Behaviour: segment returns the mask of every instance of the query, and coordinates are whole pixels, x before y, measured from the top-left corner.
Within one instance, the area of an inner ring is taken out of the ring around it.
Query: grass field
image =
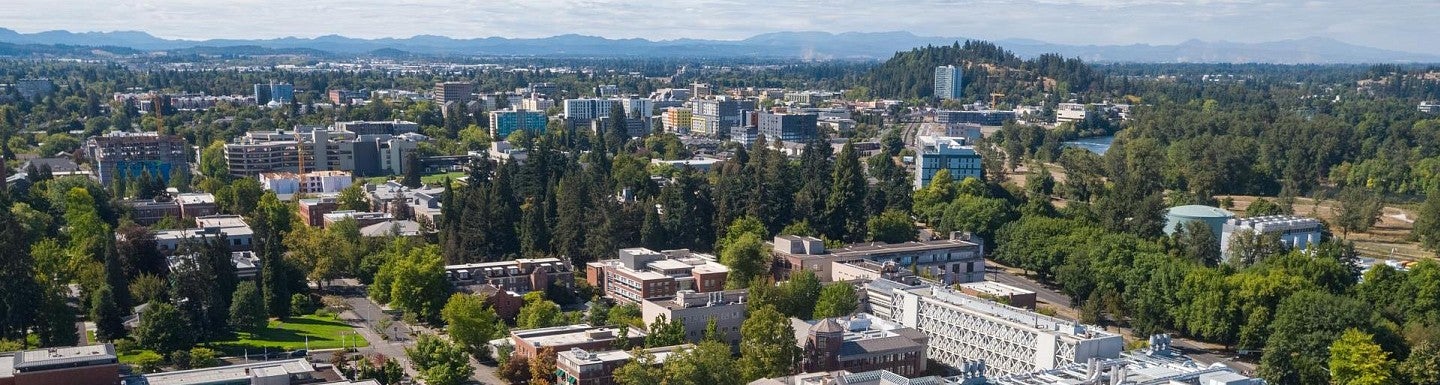
[[[310,350],[341,348],[348,346],[363,347],[369,345],[364,339],[354,334],[351,326],[331,316],[305,315],[282,321],[272,320],[265,330],[254,333],[242,332],[236,333],[235,339],[227,341],[218,341],[212,345],[228,354],[237,354],[247,349],[252,353],[264,348],[287,350],[307,349],[307,339]]]
[[[452,181],[467,174],[463,172],[450,172],[448,173],[436,174],[423,176],[421,177],[422,183],[429,184],[436,184],[441,182],[447,177],[452,180]],[[390,180],[400,180],[402,176],[383,176],[379,177],[364,178],[364,181],[368,184],[383,184]]]

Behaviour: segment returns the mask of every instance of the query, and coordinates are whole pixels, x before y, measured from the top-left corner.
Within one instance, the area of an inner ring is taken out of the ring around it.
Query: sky
[[[763,33],[782,31],[866,32],[907,31],[920,35],[996,40],[1018,38],[1065,44],[1173,44],[1188,40],[1255,42],[1324,37],[1366,46],[1419,53],[1440,54],[1440,0],[624,0],[4,0],[0,2],[0,27],[27,33],[50,30],[89,31],[135,30],[170,39],[313,37],[332,34],[358,38],[405,37],[424,34],[464,38],[487,37],[544,37],[570,33],[615,38],[677,39],[682,38],[737,40]]]

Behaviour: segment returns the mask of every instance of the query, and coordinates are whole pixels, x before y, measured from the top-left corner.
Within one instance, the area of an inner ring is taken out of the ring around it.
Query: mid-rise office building
[[[552,286],[567,288],[573,287],[574,274],[568,262],[555,258],[547,258],[529,259],[523,258],[515,260],[451,265],[445,267],[447,276],[451,282],[458,286],[465,286],[481,284],[494,286],[500,289],[521,294],[537,291],[544,291]]]
[[[450,102],[464,103],[470,101],[475,100],[473,95],[475,88],[473,84],[468,82],[449,81],[451,82],[444,82],[436,83],[434,88],[433,97],[434,101],[440,105],[444,105]]]
[[[310,126],[298,126],[293,130],[253,131],[225,145],[225,154],[230,174],[238,176],[253,176],[268,172],[349,171],[358,176],[395,175],[404,173],[405,157],[430,138],[413,132],[404,132],[397,134],[383,133],[404,131],[415,123],[405,122],[341,122],[333,128]],[[359,134],[341,129],[352,126],[367,134]]]
[[[1000,376],[1054,369],[1090,360],[1118,358],[1123,347],[1123,337],[1097,327],[1044,315],[973,296],[941,286],[926,285],[911,289],[891,288],[887,294],[893,307],[875,315],[921,331],[929,337],[927,355],[933,360],[952,367],[961,368],[979,361],[984,363],[987,376]],[[886,281],[878,280],[866,285]]]
[[[623,302],[638,304],[645,300],[668,298],[675,296],[681,289],[704,293],[723,290],[729,270],[725,265],[718,263],[713,255],[693,253],[686,249],[657,251],[642,248],[619,249],[617,259],[586,263],[586,274],[588,283],[602,291],[608,297]]]
[[[356,101],[362,102],[370,98],[370,92],[364,89],[360,90],[332,89],[327,94],[329,100],[333,103],[338,105],[343,104],[352,104],[358,102]]]
[[[1322,241],[1325,225],[1317,219],[1291,215],[1274,215],[1245,218],[1231,218],[1225,221],[1220,237],[1222,254],[1227,260],[1231,257],[1230,248],[1235,236],[1243,232],[1277,237],[1283,246],[1290,249],[1305,249]]]
[[[311,227],[322,227],[325,225],[324,220],[324,215],[337,210],[338,206],[337,200],[335,196],[326,196],[322,197],[305,198],[298,201],[298,215],[302,222]]]
[[[555,102],[553,100],[542,97],[538,94],[530,94],[530,95],[521,100],[517,109],[544,112],[555,106]]]
[[[286,83],[278,83],[273,81],[269,83],[257,84],[253,84],[254,96],[257,105],[264,106],[273,103],[281,105],[288,104],[294,102],[294,89],[293,85]]]
[[[168,182],[169,178],[175,170],[185,169],[189,167],[188,156],[190,147],[183,137],[171,135],[112,133],[104,136],[91,137],[87,142],[86,151],[95,164],[97,177],[102,185],[108,186],[120,175],[137,176],[147,173],[154,177],[159,177]]]
[[[934,92],[936,97],[942,99],[961,99],[963,90],[963,72],[961,68],[953,65],[936,67],[934,75]]]
[[[926,371],[927,361],[926,354],[928,337],[918,330],[863,313],[841,318],[827,318],[815,321],[808,321],[795,318],[790,319],[796,340],[796,346],[802,349],[800,368],[807,372],[845,370],[856,372],[884,370],[905,376],[916,376]]]
[[[557,95],[559,91],[559,86],[552,82],[532,82],[527,85],[526,90],[530,93],[540,94],[549,97],[553,97]]]
[[[527,131],[534,135],[543,134],[547,127],[548,119],[543,110],[535,111],[522,109],[518,110],[512,110],[491,111],[489,114],[491,137],[495,141],[503,140],[516,131]]]
[[[568,99],[564,101],[564,116],[573,126],[587,126],[596,119],[603,117],[609,117],[613,108],[624,108],[618,100],[610,99],[584,98],[586,99]]]
[[[1056,111],[1056,123],[1079,122],[1085,120],[1089,114],[1089,110],[1087,105],[1082,103],[1058,103]]]
[[[914,186],[916,190],[929,186],[936,172],[946,169],[953,181],[962,181],[966,178],[974,178],[983,180],[983,166],[981,158],[968,138],[931,136],[922,136],[917,138],[916,165],[915,171]]]
[[[740,328],[747,317],[746,299],[749,292],[743,288],[738,290],[716,291],[700,293],[689,290],[682,291],[669,298],[642,301],[641,306],[642,316],[647,325],[653,325],[663,317],[668,322],[681,322],[684,326],[687,341],[696,342],[703,340],[709,322],[713,319],[721,339],[734,349],[738,349],[740,338]]]
[[[120,384],[119,363],[113,345],[107,344],[69,347],[57,347],[11,352],[0,352],[0,385],[116,385]]]
[[[837,280],[834,265],[858,261],[867,261],[883,265],[892,264],[902,269],[921,271],[946,284],[951,284],[980,281],[984,279],[983,242],[964,233],[955,233],[950,239],[890,244],[876,242],[852,244],[840,249],[826,250],[822,240],[812,237],[790,236],[778,236],[773,239],[773,264],[770,270],[777,280],[786,280],[793,271],[799,269],[812,270],[821,281],[828,282]],[[841,279],[852,279],[842,275]]]
[[[802,142],[814,139],[817,135],[818,119],[816,114],[775,113],[763,112],[758,115],[758,127],[759,134],[764,135],[767,142],[780,141]]]
[[[652,120],[650,118],[628,117],[624,119],[626,135],[631,138],[644,137],[650,133]],[[613,122],[611,116],[603,116],[595,119],[590,122],[592,132],[601,137],[611,129]]]
[[[600,97],[609,97],[618,96],[620,92],[618,85],[600,85],[595,88],[596,94]]]
[[[633,117],[648,118],[652,117],[655,113],[655,103],[652,99],[632,97],[627,97],[619,99],[622,107],[626,112],[627,116]]]
[[[615,385],[614,372],[637,358],[632,353],[623,350],[594,351],[576,348],[567,351],[557,352],[556,363],[556,384],[571,385]],[[653,364],[662,365],[667,359],[692,347],[691,345],[678,345],[643,349],[644,354],[647,354],[654,359]]]

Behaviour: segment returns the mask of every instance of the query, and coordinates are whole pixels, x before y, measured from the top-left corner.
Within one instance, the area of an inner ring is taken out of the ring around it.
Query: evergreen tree
[[[251,331],[266,327],[267,315],[264,302],[259,289],[254,282],[247,281],[239,284],[233,295],[229,311],[229,318],[230,326],[236,330]]]
[[[585,185],[577,173],[571,173],[562,178],[556,188],[556,219],[551,240],[551,249],[557,254],[567,258],[579,269],[591,260],[583,254],[586,236],[585,219],[585,214],[588,210],[587,193]]]
[[[0,213],[0,250],[6,250],[0,253],[0,339],[24,341],[27,329],[31,327],[35,316],[36,304],[41,302],[41,283],[37,284],[34,260],[31,255],[29,241],[26,237],[24,226],[17,221],[12,211],[4,208]],[[0,194],[0,207],[10,207],[10,201],[5,194]]]
[[[123,314],[115,299],[114,292],[108,284],[94,292],[91,297],[90,306],[91,312],[90,317],[96,325],[96,338],[102,341],[113,341],[125,337],[126,331],[123,324]]]
[[[171,352],[182,349],[187,349],[193,342],[192,328],[184,313],[168,303],[159,302],[151,304],[145,312],[141,314],[138,326],[134,329],[134,336],[138,344],[147,349],[160,352]]]
[[[419,156],[415,151],[411,151],[406,155],[403,174],[402,185],[413,188],[418,188],[422,186],[421,175],[423,166],[420,163]]]
[[[645,211],[640,233],[641,242],[644,247],[654,250],[662,250],[667,248],[667,245],[670,240],[665,232],[665,230],[661,223],[660,215],[651,203],[644,203],[641,209]]]
[[[284,318],[290,316],[291,278],[284,257],[283,234],[288,233],[290,229],[290,209],[279,201],[273,192],[265,192],[255,210],[254,231],[254,244],[261,261],[261,272],[259,278],[268,313],[273,317]]]
[[[519,234],[522,255],[544,254],[550,251],[550,238],[546,215],[547,208],[544,200],[533,200],[521,207],[522,216]]]
[[[128,310],[133,305],[130,300],[130,296],[128,291],[129,283],[125,272],[115,247],[115,241],[113,236],[105,239],[104,256],[104,269],[106,281],[106,285],[112,288],[121,288],[121,290],[112,290],[112,298],[115,302],[115,306],[124,314],[128,314]]]
[[[1412,232],[1424,248],[1428,249],[1440,255],[1440,188],[1435,188],[1430,190],[1426,195],[1426,199],[1420,208]]]
[[[806,143],[800,158],[797,173],[800,185],[794,196],[795,213],[794,218],[801,220],[807,220],[811,223],[823,223],[827,218],[823,217],[827,200],[831,190],[833,167],[831,146],[819,137]]]
[[[838,155],[832,178],[832,190],[827,200],[825,213],[827,228],[824,234],[830,239],[836,239],[848,242],[861,242],[866,232],[865,193],[867,189],[866,177],[861,169],[858,154],[851,143],[847,143]]]

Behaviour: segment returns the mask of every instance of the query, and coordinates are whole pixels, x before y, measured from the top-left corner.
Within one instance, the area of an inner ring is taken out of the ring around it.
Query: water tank
[[[1166,221],[1164,233],[1172,236],[1181,224],[1188,221],[1200,221],[1206,223],[1211,229],[1213,234],[1218,238],[1222,232],[1224,224],[1227,220],[1234,217],[1233,213],[1217,207],[1201,205],[1186,205],[1168,208],[1165,215]]]

